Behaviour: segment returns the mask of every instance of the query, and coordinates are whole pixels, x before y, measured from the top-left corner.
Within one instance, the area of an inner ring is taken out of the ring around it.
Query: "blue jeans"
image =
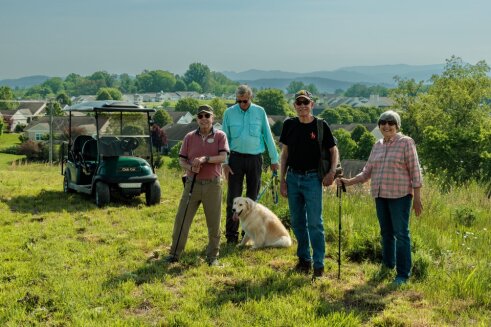
[[[411,245],[409,229],[409,221],[412,199],[412,195],[407,195],[403,197],[394,199],[380,198],[375,198],[377,214],[381,231],[382,245],[382,260],[384,265],[390,268],[396,267],[397,277],[406,279],[409,278],[412,264],[411,257]]]
[[[325,247],[325,238],[322,214],[322,187],[321,182],[316,172],[310,173],[304,175],[288,172],[286,180],[287,184],[288,201],[290,212],[290,217],[292,228],[298,243],[297,256],[301,259],[308,261],[313,261],[314,268],[319,268],[324,267]],[[311,246],[312,248],[312,256],[311,253]]]

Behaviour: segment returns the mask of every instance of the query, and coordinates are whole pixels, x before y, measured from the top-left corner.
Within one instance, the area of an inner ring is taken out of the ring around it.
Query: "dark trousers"
[[[229,165],[234,174],[229,174],[228,184],[226,216],[226,238],[230,241],[237,241],[239,233],[238,234],[239,222],[232,219],[233,214],[232,210],[234,197],[242,197],[244,176],[246,181],[246,197],[248,197],[255,201],[259,193],[261,184],[262,158],[261,154],[255,155],[240,154],[232,152],[229,158]]]

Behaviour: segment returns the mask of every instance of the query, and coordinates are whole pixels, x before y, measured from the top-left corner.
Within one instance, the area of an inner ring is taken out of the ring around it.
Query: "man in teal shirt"
[[[240,85],[236,91],[236,103],[225,111],[223,119],[222,130],[226,133],[230,149],[230,156],[223,166],[223,173],[228,182],[226,218],[226,233],[227,243],[235,245],[238,241],[238,232],[239,222],[232,219],[233,214],[232,209],[234,197],[242,196],[244,176],[246,180],[246,196],[256,201],[260,189],[262,166],[262,154],[267,148],[271,162],[271,170],[276,171],[278,168],[279,156],[273,138],[264,108],[252,103],[253,94],[251,88],[246,85]]]

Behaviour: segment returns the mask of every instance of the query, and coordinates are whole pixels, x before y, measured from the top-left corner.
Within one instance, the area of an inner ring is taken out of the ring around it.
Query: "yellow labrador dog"
[[[240,220],[240,223],[245,234],[239,246],[244,246],[248,244],[252,241],[252,249],[255,249],[265,247],[287,247],[291,246],[292,242],[291,238],[288,232],[277,216],[274,213],[264,206],[246,197],[235,197],[233,204],[233,220]]]

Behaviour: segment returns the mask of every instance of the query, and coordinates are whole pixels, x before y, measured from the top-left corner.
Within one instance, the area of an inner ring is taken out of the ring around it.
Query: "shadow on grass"
[[[104,283],[104,288],[113,288],[127,281],[133,281],[136,285],[140,285],[153,282],[157,280],[161,280],[166,276],[178,276],[192,268],[205,264],[200,258],[201,251],[189,251],[184,255],[182,256],[178,263],[169,263],[165,262],[165,256],[151,257],[147,259],[147,263],[143,266],[131,272],[127,272],[111,278]]]
[[[39,194],[32,196],[24,195],[7,198],[0,198],[0,201],[6,204],[12,212],[18,212],[36,214],[50,212],[76,212],[85,211],[98,208],[96,207],[94,197],[83,193],[72,193],[68,194],[61,191],[52,191],[42,190]],[[119,208],[120,207],[137,207],[145,203],[145,198],[141,196],[129,199],[115,194],[111,196],[111,201],[107,207]]]
[[[323,298],[319,305],[315,311],[318,316],[328,316],[335,313],[343,312],[347,314],[352,314],[360,318],[363,323],[367,323],[372,318],[380,315],[386,308],[388,302],[387,297],[397,289],[386,282],[370,280],[366,283],[357,285],[344,291],[342,298],[335,300],[327,296]]]

